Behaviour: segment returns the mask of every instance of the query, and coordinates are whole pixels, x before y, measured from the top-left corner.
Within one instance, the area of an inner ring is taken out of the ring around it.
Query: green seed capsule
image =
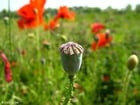
[[[82,59],[83,53],[84,50],[82,46],[76,43],[72,42],[67,42],[69,43],[63,44],[61,45],[60,49],[62,64],[65,71],[70,75],[74,75],[75,73],[79,71],[82,63]]]

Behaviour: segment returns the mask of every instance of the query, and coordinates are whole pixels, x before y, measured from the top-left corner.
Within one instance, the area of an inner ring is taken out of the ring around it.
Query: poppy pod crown
[[[60,47],[60,51],[65,54],[69,54],[70,55],[83,53],[84,50],[82,46],[76,43],[72,42],[67,42],[69,43],[62,44]]]
[[[63,44],[60,46],[60,50],[62,63],[64,69],[69,75],[73,75],[77,72],[78,72],[81,66],[82,62],[82,58],[84,50],[82,46],[76,43],[72,42],[68,42],[68,43]]]

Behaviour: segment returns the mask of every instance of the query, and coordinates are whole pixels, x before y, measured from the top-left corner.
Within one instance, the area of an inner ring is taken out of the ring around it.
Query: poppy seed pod
[[[76,43],[72,42],[68,42],[68,43],[63,44],[60,46],[60,50],[62,63],[64,69],[69,75],[73,75],[77,72],[78,72],[81,66],[82,62],[82,57],[84,50],[82,46]]]
[[[131,55],[128,59],[128,61],[127,66],[129,70],[133,70],[135,68],[139,61],[137,56],[133,54],[134,55]]]

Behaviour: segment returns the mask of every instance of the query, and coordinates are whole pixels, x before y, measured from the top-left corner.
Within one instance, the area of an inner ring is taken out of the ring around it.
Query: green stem
[[[132,71],[128,71],[124,79],[124,83],[122,91],[122,101],[121,105],[126,105],[127,99],[127,94],[129,82]]]
[[[5,81],[5,93],[2,101],[5,102],[6,102],[7,98],[9,91],[8,93],[9,89],[9,83],[8,85]]]
[[[40,41],[39,28],[38,26],[35,31],[36,31],[36,43],[37,57],[37,62],[36,60],[37,66],[37,70],[39,70],[39,74],[38,81],[39,84],[38,87],[39,85],[38,90],[40,96],[41,94],[41,97],[39,99],[39,103],[42,104],[43,104],[44,94],[43,96],[44,92],[43,94],[44,90],[42,90],[42,88],[44,81],[44,74],[45,76],[43,69],[41,67],[41,58],[40,47],[41,49]],[[36,11],[36,18],[37,26],[39,24],[39,20],[38,11]]]
[[[68,105],[68,104],[70,101],[73,95],[73,89],[74,77],[73,75],[69,75],[69,79],[70,83],[69,81],[69,87],[67,96],[65,98],[63,105]]]
[[[9,19],[9,20],[8,24],[9,22],[8,27],[8,34],[9,44],[10,48],[9,49],[10,55],[12,55],[12,44],[11,31],[11,15],[10,4],[10,0],[8,0],[8,13],[9,17],[8,15]]]

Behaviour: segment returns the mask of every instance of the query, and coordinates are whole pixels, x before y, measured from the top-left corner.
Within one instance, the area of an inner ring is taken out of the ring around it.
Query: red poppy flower
[[[50,21],[48,25],[47,23],[44,28],[46,29],[44,30],[53,30],[59,27],[59,25],[58,21],[53,19],[53,20]]]
[[[44,20],[43,22],[43,17],[44,7],[46,0],[30,0],[30,3],[25,5],[18,10],[17,13],[21,18],[19,19],[17,23],[18,23],[19,28],[23,29],[28,28],[32,28],[37,26],[43,24]]]
[[[10,61],[9,63],[8,59],[4,53],[0,52],[0,56],[4,64],[4,67],[5,79],[8,83],[12,81],[12,75]]]
[[[110,76],[108,74],[104,74],[102,78],[103,82],[106,82],[110,81]]]
[[[72,10],[71,12],[67,6],[61,6],[58,11],[56,17],[55,15],[55,19],[60,19],[60,18],[64,19],[73,20],[75,19],[75,14]]]
[[[93,33],[97,33],[104,29],[105,27],[103,24],[99,23],[93,23],[91,26],[91,30]]]
[[[109,45],[112,40],[112,38],[109,34],[105,33],[100,33],[95,36],[97,40],[96,41],[91,44],[93,45],[91,45],[93,50],[96,50],[98,48],[104,47],[108,45],[108,43]]]

